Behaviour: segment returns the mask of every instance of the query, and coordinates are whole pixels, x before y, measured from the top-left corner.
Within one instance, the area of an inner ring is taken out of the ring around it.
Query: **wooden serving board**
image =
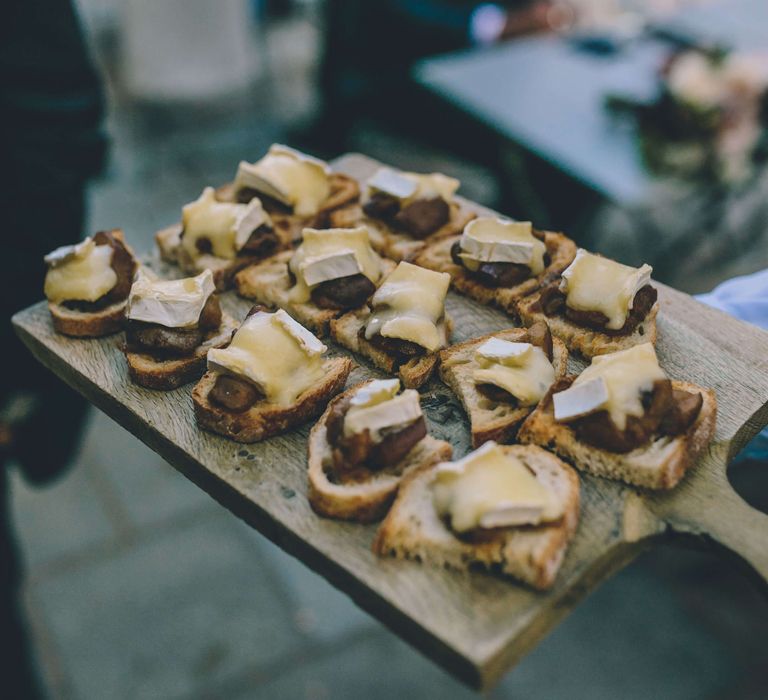
[[[735,554],[768,593],[768,517],[747,505],[731,488],[726,475],[727,464],[746,442],[768,423],[768,334],[660,284],[659,345],[660,362],[670,376],[715,388],[719,402],[716,438],[700,463],[672,493],[646,493],[612,482],[583,475],[581,523],[553,590],[542,594],[485,573],[448,572],[409,562],[376,559],[369,548],[376,528],[321,519],[312,512],[306,498],[306,446],[309,424],[290,434],[252,445],[241,445],[198,430],[194,421],[190,394],[192,385],[165,394],[130,384],[118,336],[97,340],[73,340],[54,334],[45,302],[18,313],[12,320],[20,337],[43,363],[223,505],[349,595],[360,606],[463,681],[477,688],[489,688],[598,584],[627,564],[643,549],[682,534],[704,538]],[[432,434],[451,442],[458,457],[469,450],[469,429],[459,402],[436,378],[422,388],[423,402]],[[451,293],[446,304],[455,321],[455,342],[514,325],[506,315]],[[361,155],[348,155],[336,161],[335,168],[364,179],[377,164]],[[249,305],[230,292],[223,300],[227,308],[243,317]],[[362,365],[352,373],[350,383],[379,374]],[[584,364],[572,361],[571,370],[579,371]]]

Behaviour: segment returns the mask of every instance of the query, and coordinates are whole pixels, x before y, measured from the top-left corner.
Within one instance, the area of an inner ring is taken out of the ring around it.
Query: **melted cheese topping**
[[[212,187],[206,187],[197,200],[184,206],[182,210],[182,221],[184,234],[180,243],[191,259],[198,259],[202,254],[197,245],[198,240],[205,239],[210,242],[212,255],[225,259],[234,259],[239,251],[247,242],[254,230],[263,225],[271,226],[271,221],[268,215],[263,209],[261,202],[256,197],[247,204],[219,202]]]
[[[331,171],[327,164],[317,159],[285,146],[275,144],[270,149],[267,155],[254,164],[240,162],[235,182],[236,189],[251,188],[291,207],[296,215],[304,217],[314,216],[331,193],[329,176]]]
[[[602,313],[609,319],[606,328],[614,330],[622,328],[633,305],[635,295],[644,286],[650,282],[652,267],[646,264],[637,269],[600,256],[589,253],[580,248],[573,262],[562,274],[560,289],[567,293],[566,303],[572,309],[582,311],[597,311]]]
[[[457,532],[466,532],[474,529],[538,524],[542,522],[555,520],[563,515],[562,505],[544,486],[521,460],[507,453],[492,440],[457,462],[439,464],[433,484],[433,503],[439,515],[448,518],[452,529]]]
[[[131,320],[154,323],[173,328],[184,328],[196,326],[204,307],[215,288],[212,271],[206,270],[197,276],[178,280],[164,280],[152,279],[143,271],[139,273],[130,290],[126,312],[126,317]]]
[[[532,275],[539,275],[544,269],[544,256],[546,249],[544,242],[534,236],[531,222],[517,222],[491,217],[481,217],[470,222],[465,228],[460,241],[462,252],[460,256],[470,270],[476,271],[482,262],[502,262],[528,265]]]
[[[571,388],[580,386],[593,380],[603,379],[607,388],[607,400],[598,406],[594,406],[590,412],[606,409],[619,431],[625,429],[627,416],[643,416],[642,393],[651,391],[656,380],[667,379],[666,375],[659,365],[655,350],[651,343],[645,343],[614,353],[594,357],[591,364],[577,377]]]
[[[536,404],[544,395],[555,380],[555,371],[547,356],[541,348],[528,343],[514,343],[493,338],[482,345],[475,352],[475,361],[479,368],[474,370],[472,377],[476,384],[492,384],[505,390],[517,398],[520,405],[527,406]],[[483,349],[493,343],[493,348],[487,352]],[[524,346],[524,350],[518,346]]]
[[[76,246],[68,246],[58,249],[45,258],[49,268],[45,277],[44,288],[45,295],[50,302],[55,304],[67,301],[81,301],[94,302],[112,290],[118,281],[117,274],[111,266],[113,251],[110,245],[96,245],[92,238],[88,238]]]
[[[460,181],[439,173],[423,174],[395,171],[389,168],[380,168],[368,182],[367,198],[376,192],[382,192],[399,200],[405,206],[419,199],[431,199],[439,197],[450,203],[460,185]]]
[[[364,227],[347,229],[335,229],[319,230],[308,228],[303,230],[303,241],[291,259],[289,267],[296,279],[296,284],[291,291],[291,299],[297,302],[309,302],[311,289],[314,285],[313,279],[307,280],[304,273],[309,268],[315,271],[327,265],[327,270],[321,276],[323,281],[353,274],[362,273],[375,284],[379,281],[381,274],[381,260],[372,249],[369,242],[368,230]],[[334,261],[345,253],[352,253],[356,262],[356,266],[334,266]],[[334,274],[334,271],[345,274]]]
[[[447,342],[445,325],[443,321],[445,300],[450,282],[450,274],[436,272],[405,262],[400,262],[397,267],[384,281],[373,297],[371,303],[373,310],[366,326],[365,337],[369,339],[378,333],[384,337],[396,338],[416,343],[431,352],[445,346]]]
[[[300,395],[323,378],[324,370],[322,354],[328,349],[317,338],[280,309],[275,313],[258,312],[245,320],[227,348],[209,350],[207,358],[209,369],[242,377],[250,381],[260,389],[268,402],[283,405],[292,405]]]
[[[382,431],[404,426],[418,419],[422,414],[418,392],[411,389],[398,394],[399,380],[381,380],[381,385],[386,382],[386,386],[372,387],[364,387],[357,393],[362,393],[361,401],[356,403],[354,396],[344,419],[343,433],[347,436],[362,433],[367,429],[372,440],[378,443],[382,438]],[[392,386],[391,381],[397,383]]]

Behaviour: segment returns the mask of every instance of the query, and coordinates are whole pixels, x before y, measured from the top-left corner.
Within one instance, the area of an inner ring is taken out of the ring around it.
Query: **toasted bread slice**
[[[587,328],[573,323],[562,315],[546,316],[543,312],[534,310],[533,306],[539,298],[539,292],[521,300],[518,305],[519,316],[525,325],[529,326],[538,321],[543,321],[548,324],[553,334],[562,340],[571,352],[576,352],[589,359],[597,355],[611,353],[641,344],[650,342],[655,345],[657,337],[656,319],[659,309],[659,302],[655,303],[645,318],[632,333],[625,335],[613,335]]]
[[[340,317],[330,320],[330,335],[335,342],[371,360],[374,365],[389,374],[399,376],[405,388],[418,388],[428,380],[432,373],[438,360],[438,352],[424,354],[401,364],[398,358],[376,347],[363,337],[360,336],[360,332],[370,315],[371,311],[367,308],[347,313]],[[446,315],[445,319],[447,334],[450,339],[453,327],[452,320]]]
[[[452,284],[459,292],[486,305],[494,305],[517,318],[519,301],[559,277],[563,270],[569,266],[576,254],[576,244],[562,233],[544,231],[544,242],[551,262],[540,274],[512,287],[493,288],[483,284],[474,279],[463,266],[456,265],[451,258],[451,247],[461,239],[458,235],[431,241],[414,256],[413,263],[440,272],[448,272],[451,276]]]
[[[379,529],[372,546],[376,555],[415,560],[436,566],[465,570],[477,566],[509,575],[537,589],[547,589],[553,584],[569,543],[576,530],[579,517],[579,480],[574,470],[555,456],[540,447],[515,445],[502,448],[507,452],[523,461],[535,475],[563,504],[564,514],[558,521],[540,525],[489,530],[481,540],[459,539],[439,516],[434,506],[431,485],[436,472],[435,466],[419,469],[406,476],[401,485],[394,503]]]
[[[99,311],[91,312],[72,310],[61,304],[48,303],[54,329],[59,333],[76,338],[95,338],[117,333],[123,329],[126,301],[122,300]]]
[[[334,399],[311,431],[308,444],[308,495],[311,506],[318,514],[332,518],[362,522],[371,522],[382,518],[392,502],[403,477],[411,471],[450,459],[453,452],[450,444],[427,435],[415,445],[401,462],[394,466],[379,470],[368,470],[365,479],[349,483],[337,483],[329,478],[330,448],[327,439],[327,421],[335,404],[357,390],[365,383],[356,385]]]
[[[594,475],[622,481],[636,486],[653,489],[671,489],[680,481],[688,469],[694,465],[713,437],[716,423],[717,404],[714,392],[691,383],[672,380],[673,389],[702,393],[703,403],[698,417],[685,433],[675,437],[659,437],[648,445],[624,454],[601,449],[579,441],[570,427],[554,420],[551,392],[542,400],[536,409],[521,426],[518,436],[520,442],[544,445],[581,470]]]
[[[509,404],[495,402],[479,393],[472,378],[473,371],[477,366],[474,360],[474,351],[483,343],[492,337],[514,342],[525,342],[526,330],[517,328],[494,332],[450,347],[440,352],[439,356],[440,360],[439,371],[442,381],[447,384],[460,400],[470,420],[472,447],[476,448],[490,440],[502,443],[509,442],[514,438],[518,428],[522,422],[533,410],[533,406],[516,407]],[[560,340],[553,338],[553,363],[556,379],[563,377],[567,370],[568,351]]]
[[[203,343],[189,356],[169,359],[159,359],[150,354],[125,350],[130,379],[139,385],[156,390],[169,390],[174,389],[200,378],[205,370],[208,349],[224,346],[228,344],[234,331],[239,327],[238,321],[227,314],[223,314],[219,329],[209,334]]]
[[[330,399],[342,389],[354,364],[349,358],[329,358],[325,363],[325,374],[323,379],[300,395],[294,404],[287,406],[281,406],[262,401],[258,402],[249,409],[241,413],[227,411],[213,404],[207,398],[215,383],[217,375],[213,372],[207,372],[193,389],[192,396],[197,423],[203,428],[241,443],[252,443],[284,432],[320,414]]]
[[[330,321],[346,312],[342,310],[323,309],[311,302],[298,303],[291,300],[289,293],[293,285],[288,266],[294,251],[283,251],[257,264],[252,265],[238,272],[235,278],[237,293],[241,296],[271,307],[282,308],[303,325],[321,337],[328,336]],[[394,268],[393,262],[382,258],[382,271],[381,282]]]
[[[277,231],[288,240],[294,243],[300,241],[303,229],[307,227],[318,228],[326,228],[333,227],[329,222],[329,218],[336,209],[347,206],[359,198],[360,190],[359,183],[352,177],[339,173],[332,173],[329,178],[331,189],[329,197],[322,203],[316,215],[312,217],[300,217],[293,214],[270,211],[270,216]],[[236,192],[234,188],[234,183],[228,183],[216,189],[216,197],[222,201],[236,201]]]
[[[351,227],[364,225],[368,228],[371,245],[377,253],[396,261],[411,260],[429,243],[461,233],[466,225],[478,215],[464,200],[454,200],[450,205],[450,217],[447,223],[425,239],[418,239],[392,228],[383,222],[366,216],[360,206],[346,207],[333,213],[330,218],[331,225],[335,227]]]
[[[175,224],[157,232],[154,237],[162,260],[177,265],[185,274],[196,275],[207,269],[212,271],[217,291],[225,291],[233,287],[235,275],[241,270],[263,260],[264,256],[238,256],[233,259],[227,259],[207,254],[192,259],[181,245],[181,236],[182,228],[181,224]],[[282,238],[278,248],[287,248],[290,244],[287,238]]]

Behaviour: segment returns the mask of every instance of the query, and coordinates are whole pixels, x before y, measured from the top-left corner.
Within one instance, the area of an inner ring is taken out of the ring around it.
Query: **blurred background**
[[[577,0],[486,4],[445,0],[77,0],[86,38],[105,84],[111,153],[105,173],[91,186],[85,230],[122,227],[137,250],[148,253],[156,230],[177,220],[181,205],[196,198],[204,186],[231,180],[240,159],[256,161],[273,142],[283,142],[326,158],[356,150],[408,170],[445,172],[462,180],[461,194],[510,215],[564,231],[579,242],[630,264],[650,262],[657,278],[690,292],[707,291],[723,279],[768,267],[768,169],[764,166],[768,117],[768,4],[761,0]],[[45,691],[53,698],[247,698],[470,697],[474,696],[355,607],[347,598],[235,519],[112,421],[93,411],[71,471],[43,491],[12,475],[12,507],[26,571],[23,594]],[[708,552],[671,549],[647,554],[591,596],[490,694],[494,698],[763,698],[768,692],[767,604],[736,567]],[[754,505],[768,510],[768,479],[763,461],[748,458],[731,471],[739,491]]]

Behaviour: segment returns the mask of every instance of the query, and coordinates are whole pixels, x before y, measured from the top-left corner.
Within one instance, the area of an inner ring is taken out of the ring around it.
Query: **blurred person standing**
[[[412,66],[421,58],[471,47],[487,45],[525,35],[550,30],[557,17],[558,5],[552,0],[511,0],[495,3],[460,0],[382,0],[375,2],[358,2],[354,0],[326,0],[324,47],[319,79],[321,103],[318,117],[306,137],[328,152],[345,151],[349,130],[360,117],[377,118],[398,128],[417,132],[420,137],[441,140],[451,139],[451,119],[446,123],[435,119],[436,114],[445,112],[417,87],[411,77]]]
[[[107,142],[102,129],[104,102],[99,77],[89,56],[79,21],[70,0],[5,0],[0,31],[0,158],[5,173],[0,191],[0,210],[3,214],[5,248],[0,267],[0,303],[2,310],[0,341],[4,363],[0,375],[0,624],[2,639],[2,696],[12,698],[35,698],[42,695],[19,601],[21,575],[10,521],[8,467],[14,461],[28,481],[39,485],[61,474],[76,448],[86,412],[86,403],[34,360],[14,334],[10,322],[10,315],[42,298],[44,273],[43,256],[54,248],[81,239],[85,209],[85,182],[103,168]]]

